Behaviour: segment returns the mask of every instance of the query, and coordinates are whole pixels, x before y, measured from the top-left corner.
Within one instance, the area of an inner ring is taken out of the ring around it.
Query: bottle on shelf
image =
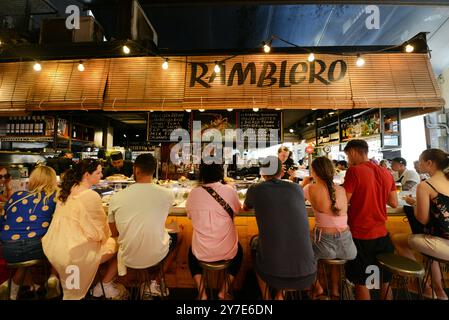
[[[11,128],[11,117],[9,117],[8,120],[6,127],[6,134],[10,134]]]

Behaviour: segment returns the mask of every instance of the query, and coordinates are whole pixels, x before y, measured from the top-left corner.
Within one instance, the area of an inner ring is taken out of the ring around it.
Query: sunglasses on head
[[[0,175],[0,179],[6,179],[6,180],[11,178],[11,175],[10,174],[6,174],[4,175]]]

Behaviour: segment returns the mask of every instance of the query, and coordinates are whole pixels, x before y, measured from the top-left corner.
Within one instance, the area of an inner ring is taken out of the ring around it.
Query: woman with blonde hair
[[[45,259],[45,255],[42,248],[41,239],[46,233],[51,222],[56,205],[57,185],[55,172],[52,168],[45,166],[39,166],[33,170],[30,176],[29,181],[28,191],[21,191],[13,193],[5,206],[5,213],[1,220],[1,239],[3,246],[3,253],[5,260],[9,263],[16,263],[38,259]],[[15,274],[11,287],[11,299],[16,299],[19,287],[18,283],[23,274],[23,270],[19,269]]]
[[[117,262],[116,255],[118,247],[115,239],[111,235],[106,214],[103,209],[100,195],[91,189],[93,185],[98,184],[102,176],[102,168],[97,160],[87,159],[79,162],[74,168],[67,171],[63,177],[54,218],[48,232],[42,240],[43,248],[48,259],[59,274],[64,294],[64,300],[78,300],[84,298],[95,277],[100,264],[108,262],[108,267],[102,279],[103,288],[107,298],[120,299],[126,294],[126,289],[113,281],[117,274]],[[93,291],[93,296],[102,296],[101,284],[97,284]]]

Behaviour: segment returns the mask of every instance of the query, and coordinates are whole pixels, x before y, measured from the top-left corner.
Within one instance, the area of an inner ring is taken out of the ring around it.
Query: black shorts
[[[369,240],[364,240],[353,238],[355,244],[357,249],[357,255],[355,259],[347,262],[345,266],[347,279],[357,285],[366,285],[367,278],[372,275],[372,272],[367,271],[367,267],[371,265],[378,265],[382,279],[379,281],[385,283],[391,281],[392,276],[391,273],[381,269],[380,265],[378,264],[376,256],[382,253],[394,253],[394,247],[388,234],[387,236]]]
[[[168,233],[170,237],[169,242],[169,252],[173,251],[176,247],[177,243],[178,235],[177,233]]]

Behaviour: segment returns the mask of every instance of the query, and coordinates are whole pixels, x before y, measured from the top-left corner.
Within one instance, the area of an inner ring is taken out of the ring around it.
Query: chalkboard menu
[[[270,143],[270,129],[277,130],[277,139],[276,143],[282,142],[282,113],[279,111],[261,111],[257,112],[251,111],[240,111],[238,119],[238,127],[244,131],[248,129],[254,129],[258,137],[257,140],[263,139],[263,136],[265,133],[266,141]]]
[[[175,129],[179,129],[181,128],[185,129],[189,132],[191,132],[190,113],[182,112],[154,112],[150,114],[149,135],[148,140],[152,142],[170,142],[170,135]]]

